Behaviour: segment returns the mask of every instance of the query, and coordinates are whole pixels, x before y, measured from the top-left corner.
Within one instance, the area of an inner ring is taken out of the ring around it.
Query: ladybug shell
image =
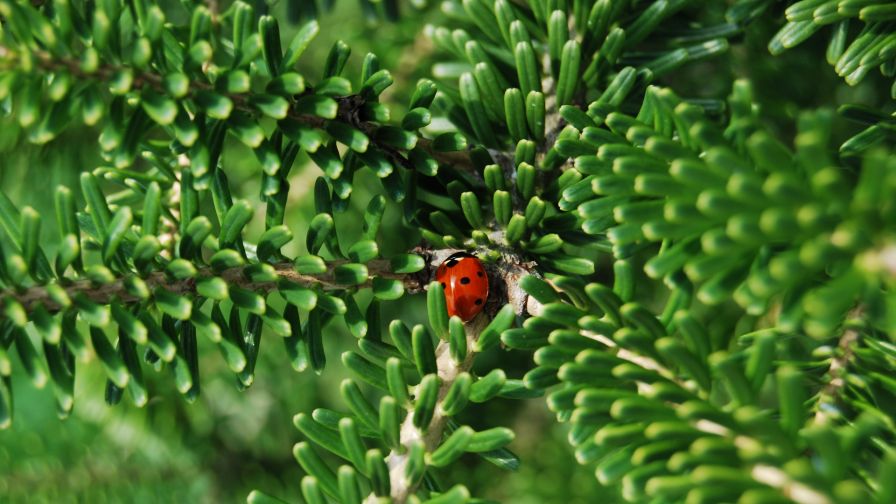
[[[489,283],[487,275],[480,260],[471,254],[464,252],[458,252],[448,257],[438,268],[436,272],[436,279],[443,287],[446,299],[447,311],[449,316],[457,315],[465,322],[474,318],[484,307],[489,291]]]

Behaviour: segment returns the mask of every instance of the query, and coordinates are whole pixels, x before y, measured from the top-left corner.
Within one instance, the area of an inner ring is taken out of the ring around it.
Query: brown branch
[[[326,119],[312,115],[299,113],[291,108],[288,113],[289,118],[305,125],[324,130],[330,122],[345,123],[362,131],[379,149],[383,151],[396,163],[412,168],[405,156],[405,151],[377,142],[377,132],[383,125],[358,119],[360,111],[367,101],[360,95],[355,94],[336,98],[339,105],[336,119]],[[108,65],[101,66],[93,73],[84,72],[78,59],[56,57],[45,51],[35,50],[30,53],[34,58],[33,62],[43,70],[50,72],[65,70],[80,80],[89,80],[108,81],[118,72],[131,69],[127,67]],[[477,173],[468,150],[445,152],[435,150],[432,140],[419,137],[416,146],[424,151],[442,165],[450,165],[460,170],[475,174]],[[238,110],[255,115],[257,111],[249,102],[250,93],[222,93],[215,90],[212,84],[200,81],[190,81],[190,90],[214,91],[229,98]],[[141,72],[134,75],[131,89],[140,89],[146,86],[156,91],[164,92],[163,76],[150,72]],[[0,70],[22,69],[22,65],[14,51],[0,44]]]
[[[413,293],[421,291],[425,284],[428,273],[424,270],[421,274],[400,274],[392,273],[389,260],[375,260],[367,263],[369,277],[367,281],[359,285],[341,284],[336,282],[334,276],[334,268],[349,261],[335,260],[327,263],[328,271],[319,275],[308,275],[297,272],[292,262],[284,262],[272,264],[276,279],[271,281],[252,281],[245,272],[248,265],[216,271],[209,267],[199,269],[195,278],[179,280],[170,278],[165,272],[153,272],[142,278],[151,293],[160,289],[179,295],[195,295],[197,281],[205,278],[220,277],[230,286],[235,286],[256,292],[269,292],[277,288],[281,280],[308,287],[319,287],[325,290],[342,290],[369,287],[374,277],[402,280],[406,292]],[[123,277],[107,284],[98,285],[89,280],[78,280],[61,286],[70,299],[81,297],[100,305],[107,305],[115,301],[126,303],[135,303],[143,300],[128,291]],[[50,312],[56,312],[64,308],[50,298],[46,286],[35,286],[19,291],[7,289],[0,291],[0,310],[2,310],[4,299],[15,299],[29,312],[41,305]]]

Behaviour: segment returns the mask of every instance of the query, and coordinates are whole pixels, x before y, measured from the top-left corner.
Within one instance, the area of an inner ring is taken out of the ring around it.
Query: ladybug
[[[446,299],[447,311],[449,316],[457,315],[465,322],[472,320],[483,308],[489,292],[489,282],[481,261],[475,256],[466,252],[457,252],[448,257],[437,269],[435,278],[443,287]]]

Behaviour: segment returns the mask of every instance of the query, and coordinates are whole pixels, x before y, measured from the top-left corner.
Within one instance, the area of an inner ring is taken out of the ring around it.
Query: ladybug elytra
[[[448,315],[452,316],[457,315],[465,322],[472,320],[483,308],[488,297],[489,287],[488,277],[480,260],[474,255],[464,252],[457,252],[448,257],[437,269],[435,277],[436,281],[440,282],[444,290]]]

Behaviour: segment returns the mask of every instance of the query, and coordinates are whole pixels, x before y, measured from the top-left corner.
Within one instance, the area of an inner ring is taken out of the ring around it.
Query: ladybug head
[[[460,251],[452,254],[445,259],[445,262],[453,260],[458,261],[463,258],[476,258],[476,256],[472,254],[465,251]]]

